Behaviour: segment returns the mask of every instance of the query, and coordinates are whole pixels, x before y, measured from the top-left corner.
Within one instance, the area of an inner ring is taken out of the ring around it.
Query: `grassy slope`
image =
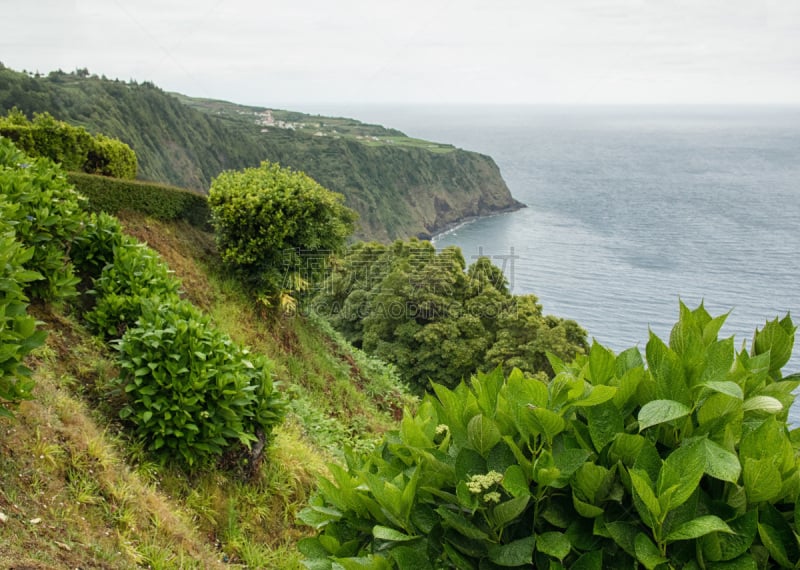
[[[293,545],[307,531],[295,523],[295,515],[313,491],[314,479],[345,444],[366,448],[377,434],[392,426],[402,406],[414,403],[369,360],[347,348],[313,322],[302,318],[263,320],[231,281],[213,270],[219,266],[211,236],[183,223],[169,225],[133,213],[122,218],[127,231],[158,250],[183,282],[187,297],[213,315],[218,324],[237,340],[269,355],[285,391],[293,395],[292,412],[277,432],[275,443],[254,477],[249,480],[234,470],[214,470],[188,477],[183,472],[154,465],[136,442],[129,440],[116,417],[120,396],[109,392],[109,382],[116,374],[112,353],[84,329],[75,315],[46,305],[32,308],[50,332],[47,343],[31,360],[37,382],[34,400],[20,405],[15,421],[0,421],[0,512],[7,516],[0,524],[0,567],[44,569],[69,568],[231,568],[300,568],[300,559]]]

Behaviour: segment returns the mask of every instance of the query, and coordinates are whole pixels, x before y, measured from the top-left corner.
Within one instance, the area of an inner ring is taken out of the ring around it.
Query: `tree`
[[[542,308],[534,294],[514,297],[514,301],[499,316],[497,326],[497,335],[495,343],[486,353],[486,364],[489,369],[499,365],[508,371],[517,368],[526,374],[533,375],[543,372],[550,377],[553,372],[547,357],[548,351],[567,361],[587,352],[586,333],[573,321],[542,315]]]
[[[279,297],[280,292],[294,294],[308,288],[310,280],[316,279],[330,254],[343,248],[346,239],[355,229],[356,213],[343,205],[343,197],[326,189],[305,174],[265,161],[257,168],[249,168],[242,171],[224,171],[212,181],[209,196],[212,219],[221,256],[224,262],[239,273],[247,285],[259,295],[261,300],[270,303]]]

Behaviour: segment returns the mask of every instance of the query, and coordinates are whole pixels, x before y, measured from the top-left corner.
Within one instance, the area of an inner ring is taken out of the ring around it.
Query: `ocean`
[[[618,352],[634,345],[643,350],[650,330],[666,341],[678,316],[679,299],[692,308],[702,302],[713,316],[731,311],[720,334],[736,338],[737,347],[750,344],[754,328],[790,312],[800,324],[800,107],[561,107],[555,106],[457,107],[404,107],[374,106],[320,110],[397,128],[409,135],[488,154],[495,159],[514,197],[529,206],[521,211],[471,221],[434,238],[437,247],[459,245],[467,259],[486,254],[503,266],[514,293],[535,293],[548,314],[574,319],[598,342]],[[786,374],[800,371],[800,346],[784,370]],[[789,414],[793,424],[800,425],[800,404]]]

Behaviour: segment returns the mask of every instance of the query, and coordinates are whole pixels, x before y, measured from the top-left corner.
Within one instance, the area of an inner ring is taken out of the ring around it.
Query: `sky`
[[[91,73],[124,80],[151,81],[165,90],[256,105],[306,106],[313,103],[616,104],[757,103],[800,104],[800,0],[181,0],[0,0],[0,62],[13,69],[43,72],[88,68]]]

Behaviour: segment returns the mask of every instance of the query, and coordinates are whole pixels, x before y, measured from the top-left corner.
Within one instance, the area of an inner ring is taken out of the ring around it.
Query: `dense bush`
[[[57,120],[48,113],[35,114],[32,122],[21,112],[13,108],[6,117],[0,117],[0,135],[11,139],[19,149],[32,156],[48,158],[60,164],[65,170],[78,171],[122,178],[135,178],[137,168],[136,155],[130,147],[121,141],[101,135],[94,137],[83,128],[70,125],[65,122]]]
[[[171,186],[139,181],[117,179],[71,171],[67,176],[79,192],[88,198],[88,209],[97,212],[104,212],[115,215],[125,210],[137,211],[165,221],[184,220],[197,227],[210,230],[210,211],[206,196],[187,190]]]
[[[387,246],[375,243],[357,243],[332,265],[329,277],[322,285],[313,303],[315,310],[329,318],[334,327],[356,346],[397,367],[402,377],[419,392],[427,391],[431,381],[452,387],[477,369],[490,369],[499,364],[508,372],[516,366],[529,375],[553,373],[545,354],[551,352],[567,360],[587,350],[586,334],[575,322],[545,315],[535,296],[512,296],[502,271],[487,258],[481,257],[467,269],[461,251],[452,246],[438,252],[430,242],[412,239]]]
[[[249,447],[255,441],[262,450],[269,439],[272,429],[283,417],[286,403],[272,384],[270,364],[265,358],[250,354],[213,326],[208,317],[179,296],[180,283],[155,251],[120,232],[119,222],[110,215],[89,216],[76,249],[76,260],[88,276],[100,273],[94,280],[95,306],[84,316],[101,336],[118,340],[121,383],[129,399],[119,415],[134,426],[135,432],[163,461],[176,460],[190,466],[203,465],[239,443]]]
[[[33,248],[33,255],[24,267],[40,272],[44,279],[30,282],[25,290],[31,297],[53,301],[67,299],[77,294],[75,287],[78,281],[73,272],[68,253],[71,244],[80,231],[83,218],[82,199],[67,181],[59,167],[45,159],[32,159],[21,152],[6,138],[0,137],[0,193],[9,202],[15,204],[13,225],[17,240],[27,247]]]
[[[328,191],[306,175],[264,161],[259,168],[223,172],[213,180],[208,198],[221,257],[225,263],[239,272],[247,284],[260,294],[267,296],[282,291],[300,291],[307,288],[307,280],[314,277],[302,257],[291,252],[300,252],[307,255],[325,256],[342,248],[347,237],[352,233],[356,216],[354,212],[343,205],[341,195]]]
[[[115,249],[123,245],[124,239],[121,226],[119,220],[113,216],[101,212],[100,214],[92,213],[85,215],[81,231],[77,236],[70,250],[70,257],[78,273],[86,279],[92,280],[98,278],[106,265],[113,262]]]
[[[112,338],[120,338],[128,328],[133,326],[142,313],[144,302],[157,299],[164,303],[177,303],[179,299],[180,283],[156,252],[133,238],[124,235],[120,244],[114,247],[112,261],[103,268],[99,278],[94,281],[94,292],[97,298],[94,308],[84,316],[100,336]]]
[[[735,351],[733,338],[717,340],[725,316],[712,318],[702,306],[693,311],[681,305],[680,319],[671,332],[668,346],[652,333],[646,348],[646,364],[636,347],[617,355],[597,344],[569,365],[553,358],[556,375],[548,384],[513,371],[506,380],[499,369],[451,389],[437,384],[414,416],[406,414],[397,432],[391,433],[373,454],[349,458],[347,468],[331,465],[331,479],[321,479],[318,495],[300,517],[321,533],[300,543],[309,568],[490,569],[508,567],[592,569],[645,567],[649,570],[673,568],[720,569],[795,568],[800,555],[796,506],[800,492],[799,437],[787,429],[787,413],[798,376],[782,377],[780,371],[789,359],[796,329],[788,317],[770,322],[756,334],[751,351]]]
[[[31,398],[31,391],[34,384],[30,376],[30,371],[23,363],[23,359],[35,348],[44,342],[45,332],[36,330],[36,320],[27,314],[28,300],[24,293],[23,285],[42,278],[40,274],[24,268],[33,255],[33,248],[25,247],[15,239],[15,233],[11,221],[17,219],[17,205],[10,204],[0,194],[0,417],[11,416],[9,407],[22,400]]]
[[[218,456],[233,444],[240,443],[249,446],[260,439],[264,442],[283,417],[285,404],[273,387],[269,363],[265,358],[251,355],[214,327],[205,316],[186,301],[162,305],[157,302],[145,303],[136,327],[128,329],[119,343],[121,380],[130,401],[120,415],[135,426],[136,433],[147,442],[148,447],[165,461],[178,459],[191,466],[204,463]]]

